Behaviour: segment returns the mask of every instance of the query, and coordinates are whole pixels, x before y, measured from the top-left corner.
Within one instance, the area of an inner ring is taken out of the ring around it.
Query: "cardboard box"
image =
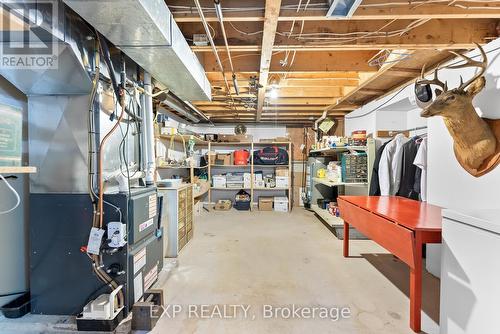
[[[232,201],[230,200],[218,200],[214,207],[214,210],[219,211],[227,211],[231,209],[232,207]]]
[[[223,175],[216,175],[212,176],[212,186],[216,188],[225,188],[226,186],[226,177]]]
[[[281,212],[288,212],[288,198],[286,197],[274,197],[274,211]]]
[[[250,188],[251,186],[251,173],[247,173],[247,172],[243,174],[244,188]]]
[[[275,180],[277,189],[278,188],[288,188],[289,186],[289,177],[287,176],[276,176]]]
[[[257,188],[264,188],[265,186],[265,182],[262,180],[255,180],[254,183],[254,187]]]
[[[259,199],[258,206],[260,211],[272,211],[273,209],[273,197],[260,196]]]
[[[287,177],[289,176],[289,172],[288,167],[275,167],[276,177],[282,176],[283,177]]]
[[[207,155],[207,159],[208,163],[212,165],[215,164],[216,157],[216,153],[214,152],[208,152]]]
[[[233,157],[231,153],[227,153],[223,154],[219,153],[216,155],[215,164],[216,165],[232,165],[233,163]]]

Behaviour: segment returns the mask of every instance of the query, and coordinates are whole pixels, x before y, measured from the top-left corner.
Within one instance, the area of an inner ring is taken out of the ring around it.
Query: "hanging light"
[[[278,98],[279,94],[278,89],[276,85],[271,85],[271,90],[269,92],[269,96],[271,99],[275,99]]]

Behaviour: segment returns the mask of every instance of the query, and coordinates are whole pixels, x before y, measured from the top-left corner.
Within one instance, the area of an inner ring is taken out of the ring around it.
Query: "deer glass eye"
[[[446,101],[451,101],[455,100],[455,96],[453,95],[452,95],[448,97],[447,96]]]

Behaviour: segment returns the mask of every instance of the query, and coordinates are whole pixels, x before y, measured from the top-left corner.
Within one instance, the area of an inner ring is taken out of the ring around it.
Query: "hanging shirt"
[[[413,138],[403,145],[402,168],[401,184],[397,195],[400,196],[416,200],[420,200],[420,184],[418,184],[418,188],[415,188],[415,183],[417,175],[417,170],[420,170],[414,165],[414,161],[419,147],[416,140],[420,138],[419,137]],[[420,171],[418,177],[420,183]]]
[[[370,196],[380,196],[380,190],[379,179],[378,175],[380,159],[385,147],[389,142],[386,142],[377,150],[373,166],[373,169],[371,177],[369,193]]]
[[[395,138],[387,144],[382,154],[380,161],[378,174],[381,194],[383,196],[396,195],[399,189],[401,177],[403,146],[409,139],[402,134],[397,134]]]
[[[414,161],[414,165],[418,167],[421,171],[420,183],[420,187],[421,193],[420,193],[422,201],[427,201],[427,138],[424,138],[421,143]]]

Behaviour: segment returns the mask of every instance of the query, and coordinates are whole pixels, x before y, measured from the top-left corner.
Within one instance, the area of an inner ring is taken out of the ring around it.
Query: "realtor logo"
[[[57,40],[54,34],[56,31],[58,14],[57,7],[57,1],[43,0],[0,0],[0,28],[2,39],[0,45],[0,68],[7,69],[53,69],[57,68],[58,53]]]

